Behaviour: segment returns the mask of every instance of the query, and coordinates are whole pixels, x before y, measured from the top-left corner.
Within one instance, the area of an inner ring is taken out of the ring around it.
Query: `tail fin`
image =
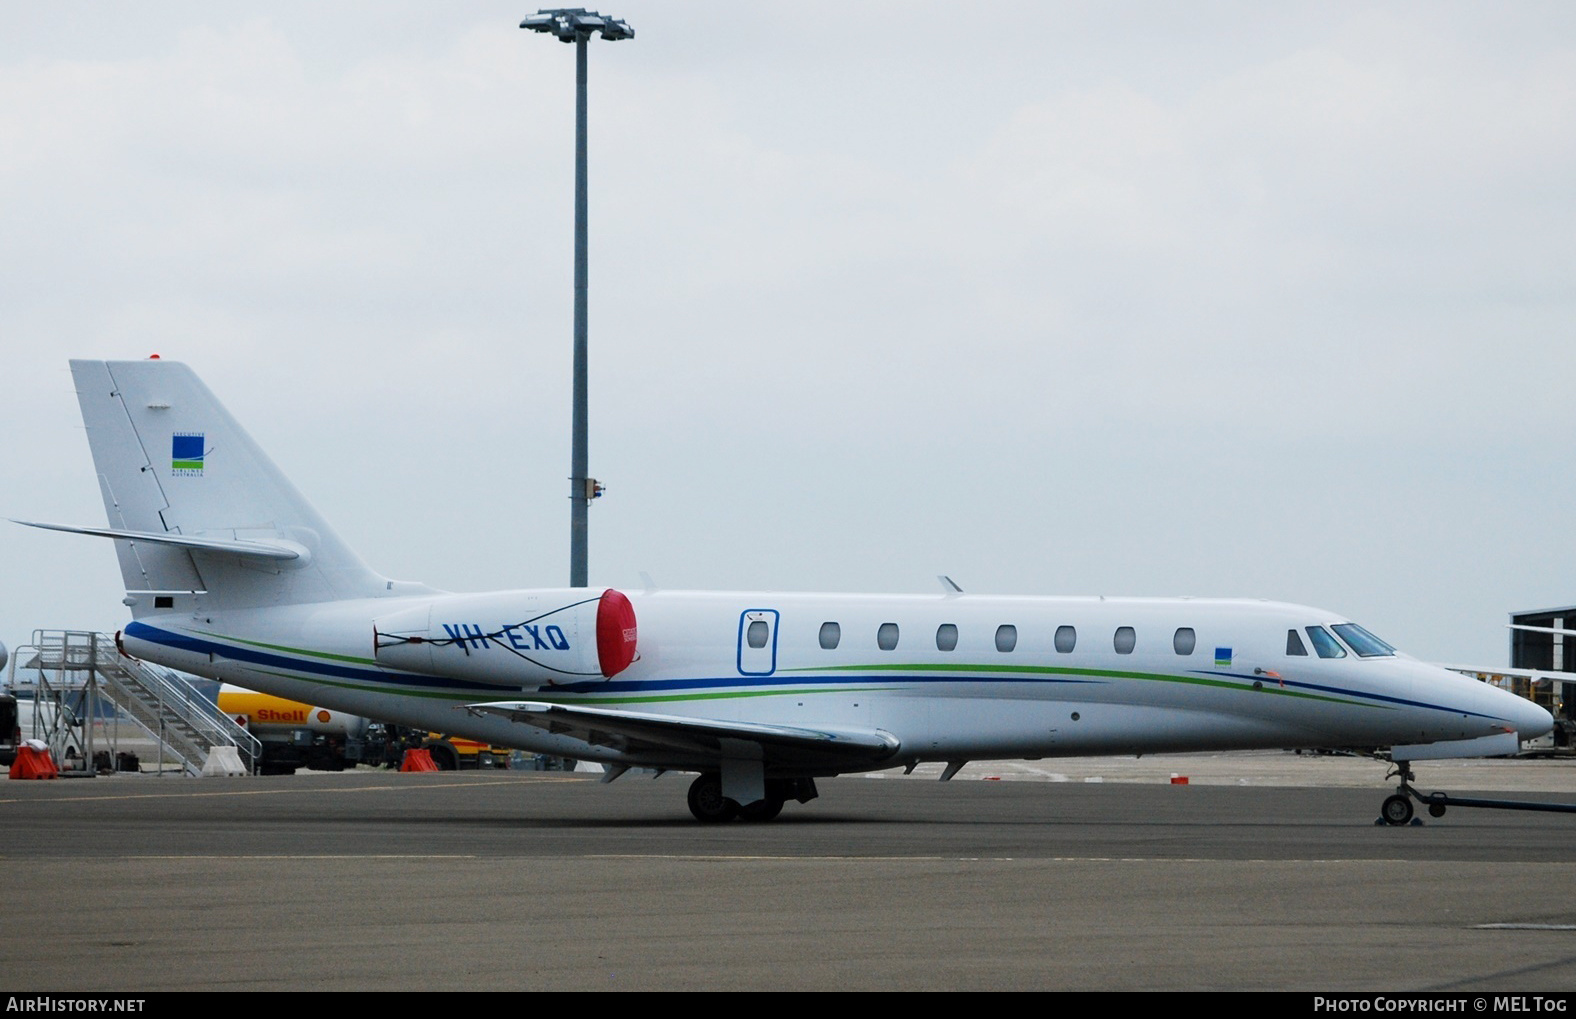
[[[198,595],[197,604],[213,608],[244,608],[377,596],[391,587],[345,545],[186,365],[162,360],[108,362],[72,360],[71,367],[99,481],[134,617],[173,607],[176,595]],[[104,529],[64,528],[105,535]]]

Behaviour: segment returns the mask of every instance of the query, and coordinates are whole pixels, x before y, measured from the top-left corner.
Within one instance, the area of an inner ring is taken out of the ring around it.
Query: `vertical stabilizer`
[[[73,360],[71,367],[111,529],[227,541],[283,542],[302,550],[300,557],[285,561],[138,540],[115,541],[134,616],[151,610],[156,596],[203,591],[200,603],[212,608],[242,608],[378,596],[389,585],[367,567],[338,537],[186,365],[162,360],[107,362]]]

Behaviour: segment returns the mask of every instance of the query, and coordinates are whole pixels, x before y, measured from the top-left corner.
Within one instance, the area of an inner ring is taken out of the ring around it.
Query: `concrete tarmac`
[[[584,776],[502,772],[401,775],[379,772],[208,780],[132,776],[87,780],[0,783],[7,935],[0,943],[0,983],[13,990],[940,989],[1226,989],[1544,991],[1576,990],[1576,815],[1455,809],[1416,828],[1375,827],[1384,769],[1371,761],[1298,759],[1276,753],[972,766],[951,783],[860,777],[820,781],[822,797],[767,824],[697,825],[683,805],[689,776],[625,777],[605,787]],[[1506,797],[1576,801],[1576,763],[1512,761],[1420,766],[1420,788]],[[1190,785],[1169,785],[1170,773],[1189,773]]]

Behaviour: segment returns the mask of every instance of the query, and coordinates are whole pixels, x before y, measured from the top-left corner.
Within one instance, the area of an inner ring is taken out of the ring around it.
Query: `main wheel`
[[[1414,810],[1410,798],[1399,793],[1388,797],[1383,801],[1381,813],[1386,823],[1393,826],[1407,825],[1412,819]]]
[[[739,808],[739,817],[746,821],[771,821],[779,815],[784,805],[784,800],[769,794],[766,798]]]
[[[720,775],[713,773],[702,773],[691,785],[688,792],[688,804],[693,816],[699,821],[708,823],[731,821],[739,812],[739,805],[734,801],[723,796]]]

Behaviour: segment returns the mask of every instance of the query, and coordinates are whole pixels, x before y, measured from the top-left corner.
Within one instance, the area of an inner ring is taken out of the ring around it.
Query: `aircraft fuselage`
[[[1528,702],[1475,680],[1395,654],[1365,657],[1340,644],[1341,657],[1319,657],[1306,631],[1342,623],[1330,613],[1295,605],[1247,600],[824,595],[709,592],[629,593],[639,627],[639,654],[611,679],[583,668],[592,634],[562,615],[521,623],[574,593],[554,591],[459,595],[383,598],[205,614],[203,609],[140,618],[122,636],[128,654],[304,702],[550,754],[638,765],[702,768],[705,756],[621,749],[459,710],[477,702],[520,700],[736,721],[891,734],[896,749],[870,769],[917,761],[1266,748],[1361,747],[1467,739],[1536,726],[1547,715]],[[413,617],[431,618],[430,632],[458,639],[395,651],[425,653],[424,669],[390,665],[390,646],[379,647],[378,621]],[[826,774],[858,768],[802,761],[797,770]],[[1304,654],[1288,654],[1288,632],[1297,636]]]

